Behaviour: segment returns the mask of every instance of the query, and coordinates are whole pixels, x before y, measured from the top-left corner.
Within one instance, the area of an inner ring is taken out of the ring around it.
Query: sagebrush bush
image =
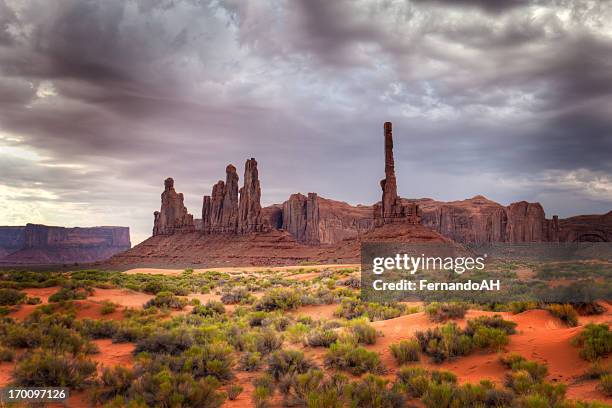
[[[193,307],[192,314],[198,315],[206,317],[212,317],[217,316],[224,315],[226,312],[224,304],[218,301],[209,300],[206,304],[202,305],[197,305]]]
[[[320,369],[310,369],[306,373],[290,376],[286,376],[282,379],[280,387],[284,396],[284,405],[289,406],[317,407],[326,408],[340,408],[344,406],[344,390],[348,380],[343,374],[333,374],[327,378]]]
[[[607,324],[591,324],[586,325],[580,334],[574,338],[573,343],[581,348],[580,352],[580,356],[586,360],[593,361],[606,356],[612,352],[612,335]]]
[[[286,375],[302,374],[311,369],[316,367],[315,363],[310,359],[306,358],[302,352],[298,350],[288,349],[279,350],[270,355],[268,362],[268,372],[277,382],[282,377]]]
[[[463,303],[442,303],[434,302],[426,306],[425,311],[431,321],[436,322],[443,322],[450,319],[462,319],[465,315],[468,309],[468,305]]]
[[[306,335],[304,343],[308,346],[313,347],[328,347],[334,343],[338,340],[338,334],[334,330],[324,329],[315,329],[315,330]]]
[[[399,408],[404,406],[405,402],[404,396],[394,387],[388,387],[388,381],[380,377],[368,373],[362,380],[351,383],[347,386],[347,393],[350,400],[350,406],[359,407],[386,408]]]
[[[228,387],[227,391],[228,399],[231,400],[235,400],[243,391],[244,390],[242,386],[235,384],[233,384]]]
[[[568,304],[550,304],[547,308],[550,313],[561,320],[569,326],[574,327],[578,325],[578,314],[572,305]]]
[[[180,330],[174,331],[164,331],[154,332],[136,342],[135,353],[143,352],[160,353],[175,355],[179,354],[188,349],[195,343],[193,337],[190,333]]]
[[[419,331],[415,333],[416,338],[423,352],[432,357],[434,362],[439,363],[455,357],[469,354],[473,348],[473,343],[472,338],[464,334],[458,326],[454,323],[447,323],[446,325],[427,330],[426,332]]]
[[[403,340],[398,343],[392,344],[389,347],[391,353],[398,365],[402,365],[410,362],[414,362],[419,361],[419,355],[420,347],[419,343],[415,340]]]
[[[350,331],[354,337],[356,342],[362,344],[371,345],[376,343],[377,335],[376,329],[365,321],[358,321],[350,324]]]
[[[246,352],[242,354],[239,360],[239,368],[244,371],[251,372],[256,371],[260,368],[262,363],[261,354],[258,352]]]
[[[385,304],[381,303],[372,303],[362,302],[358,299],[346,298],[341,301],[340,307],[334,312],[335,316],[350,320],[358,318],[365,317],[372,321],[386,320],[398,317],[405,313],[407,309],[406,306],[400,303],[389,303]]]
[[[83,388],[95,378],[96,372],[96,363],[82,357],[73,357],[66,354],[59,354],[44,350],[39,350],[25,355],[17,364],[12,375],[16,384],[21,386],[38,387],[67,387],[79,389]]]
[[[608,374],[601,376],[597,389],[601,392],[607,397],[612,397],[612,375]]]
[[[349,372],[355,375],[360,375],[367,372],[376,374],[380,374],[386,371],[379,359],[379,355],[375,352],[371,352],[362,347],[357,347],[351,343],[333,343],[330,347],[325,357],[325,365],[330,368],[333,368]]]
[[[73,289],[65,288],[61,288],[59,291],[53,294],[48,298],[48,302],[60,302],[74,300],[84,300],[90,295],[90,291],[82,288]]]
[[[421,367],[417,366],[403,366],[397,372],[397,379],[402,389],[406,392],[408,396],[415,398],[419,398],[423,396],[428,389],[430,384],[430,375],[428,371]]]
[[[177,297],[174,293],[167,291],[160,291],[155,297],[146,302],[143,306],[145,309],[153,307],[163,308],[167,308],[179,310],[183,309],[187,303],[187,300]]]
[[[119,306],[114,303],[109,301],[105,301],[102,303],[101,314],[104,315],[105,315],[113,313],[117,308]]]
[[[264,329],[255,335],[255,346],[257,351],[263,355],[269,354],[270,353],[281,348],[283,341],[282,336],[275,331],[270,329]]]
[[[5,289],[0,289],[0,306],[11,306],[16,305],[24,301],[26,294],[14,289],[7,288]]]
[[[297,309],[301,304],[301,296],[300,292],[294,289],[284,288],[276,288],[270,290],[260,299],[254,305],[255,310],[260,311],[288,310]]]

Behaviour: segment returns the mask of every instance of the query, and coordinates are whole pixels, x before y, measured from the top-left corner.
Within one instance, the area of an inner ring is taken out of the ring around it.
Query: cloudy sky
[[[264,204],[284,201],[291,193],[315,191],[323,196],[354,203],[374,203],[380,196],[378,181],[383,175],[382,122],[393,121],[399,190],[403,197],[455,200],[481,194],[505,204],[523,199],[542,202],[549,216],[608,212],[612,203],[612,2],[489,0],[394,1],[310,0],[124,0],[0,0],[0,226],[33,222],[60,225],[129,225],[134,244],[148,237],[165,177],[174,176],[177,190],[185,193],[188,209],[197,216],[201,210],[201,198],[224,173],[225,164],[232,162],[242,173],[245,159],[255,157],[259,162]]]

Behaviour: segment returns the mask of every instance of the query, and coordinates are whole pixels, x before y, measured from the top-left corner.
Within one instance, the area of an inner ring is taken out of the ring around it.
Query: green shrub
[[[20,303],[24,301],[26,294],[17,290],[13,289],[0,289],[0,306],[12,306]]]
[[[225,304],[232,304],[245,303],[252,299],[252,296],[246,287],[232,287],[229,291],[225,292],[221,295],[221,302]]]
[[[483,327],[479,327],[476,331],[473,336],[473,340],[474,346],[480,348],[484,349],[488,349],[501,350],[504,346],[508,344],[509,340],[507,333],[501,329],[495,328]]]
[[[403,407],[405,403],[403,395],[397,389],[387,387],[388,381],[380,377],[368,373],[362,380],[352,383],[347,386],[347,393],[350,400],[350,405],[356,407],[387,408],[396,408]]]
[[[577,337],[574,338],[573,343],[581,348],[580,353],[581,357],[589,361],[594,361],[601,357],[605,357],[612,352],[612,335],[607,324],[588,324]]]
[[[539,305],[535,302],[523,301],[513,301],[508,304],[508,309],[514,314],[516,314],[524,312],[530,310],[537,309]]]
[[[168,291],[163,291],[158,293],[157,293],[156,297],[146,302],[143,306],[145,309],[153,307],[174,309],[178,310],[182,310],[187,303],[187,301],[178,297],[173,293]]]
[[[419,355],[420,347],[419,343],[415,340],[403,340],[395,344],[391,344],[389,348],[392,355],[396,361],[398,365],[402,365],[410,362],[414,362],[419,361]]]
[[[475,319],[468,320],[465,332],[468,336],[474,336],[476,332],[479,328],[483,328],[498,329],[509,335],[513,334],[517,331],[515,329],[517,325],[515,322],[504,320],[501,316],[496,314],[492,316],[481,316]]]
[[[81,300],[86,299],[90,292],[84,289],[77,289],[61,288],[59,291],[49,296],[48,301],[52,303],[59,302],[74,300]]]
[[[597,389],[601,392],[607,397],[612,397],[612,375],[608,374],[601,376],[599,383],[597,387]]]
[[[446,325],[428,330],[424,332],[419,331],[415,333],[416,338],[423,352],[432,357],[434,362],[439,363],[455,357],[469,354],[473,350],[473,345],[471,337],[465,335],[455,323],[447,323]]]
[[[358,321],[350,324],[350,331],[354,338],[357,343],[362,344],[371,345],[376,343],[377,333],[374,327],[373,327],[365,321]]]
[[[274,380],[268,373],[263,376],[257,378],[253,380],[253,384],[255,388],[252,396],[252,400],[256,408],[263,408],[268,407],[268,399],[273,395],[274,391]]]
[[[32,305],[37,305],[42,303],[42,300],[38,297],[27,297],[24,302],[25,304]]]
[[[468,309],[468,305],[463,303],[442,303],[434,302],[426,306],[425,311],[429,317],[431,321],[436,322],[443,322],[450,319],[462,319],[465,315]]]
[[[297,322],[289,327],[286,331],[287,336],[288,340],[292,343],[299,343],[303,341],[308,345],[308,340],[306,337],[311,330],[312,330],[310,326],[300,322]],[[315,339],[314,341],[316,344],[317,342]]]
[[[164,331],[151,333],[137,342],[134,353],[144,352],[157,353],[162,353],[174,355],[178,355],[191,347],[194,342],[192,335],[184,331],[177,330],[175,331]]]
[[[228,387],[227,391],[228,399],[231,400],[235,400],[243,391],[243,387],[239,385],[235,384],[233,384]]]
[[[552,315],[560,319],[570,327],[574,327],[578,325],[578,314],[571,304],[550,304],[547,308]]]
[[[17,385],[32,387],[67,387],[81,389],[94,379],[96,374],[96,363],[81,357],[71,357],[66,354],[58,354],[44,350],[40,350],[25,355],[17,364],[13,373],[13,377]]]
[[[308,346],[313,347],[328,347],[334,343],[338,340],[338,334],[334,330],[316,329],[308,334],[305,339],[304,343]]]
[[[405,313],[407,309],[406,306],[400,303],[389,303],[385,304],[381,303],[370,303],[362,302],[358,299],[346,298],[342,300],[342,301],[338,309],[334,313],[335,316],[350,320],[358,318],[365,317],[372,321],[385,320],[398,317]]]
[[[349,372],[355,375],[359,375],[368,372],[376,374],[380,374],[386,372],[381,363],[377,353],[369,351],[362,347],[357,347],[353,344],[349,343],[335,343],[331,345],[325,357],[325,365],[329,368],[333,368]]]
[[[244,371],[251,372],[259,370],[262,363],[261,354],[257,352],[246,352],[240,357],[239,364],[239,368]]]
[[[100,377],[101,385],[100,389],[95,390],[93,399],[99,402],[104,402],[127,393],[132,383],[135,379],[135,375],[133,371],[127,368],[120,366],[115,366],[111,368],[104,367]]]
[[[455,393],[455,389],[453,385],[448,383],[442,383],[438,384],[431,384],[423,396],[422,401],[425,406],[429,408],[444,408],[451,407],[451,403],[453,400]]]
[[[345,406],[343,400],[344,388],[347,383],[347,378],[340,374],[332,374],[328,379],[320,369],[310,369],[306,373],[290,376],[286,376],[282,379],[280,387],[283,393],[285,406],[319,407],[332,408],[341,408]]]
[[[428,371],[421,367],[415,366],[403,366],[397,372],[397,379],[402,389],[406,392],[408,396],[415,398],[421,398],[429,388],[430,382],[430,375]]]
[[[300,292],[294,289],[282,288],[276,288],[269,291],[260,299],[256,303],[254,307],[256,311],[267,311],[282,310],[284,311],[298,308],[301,304],[301,296]]]
[[[117,305],[114,303],[109,301],[105,301],[102,303],[101,314],[104,315],[110,314],[116,311],[118,305]]]
[[[193,308],[192,313],[198,315],[206,317],[212,317],[222,315],[224,315],[226,312],[224,304],[218,301],[214,301],[210,300],[204,305],[198,305]]]
[[[316,366],[313,361],[306,358],[302,352],[298,350],[285,349],[283,350],[279,350],[270,355],[268,362],[268,372],[277,382],[282,377],[286,375],[302,374]]]
[[[269,329],[264,329],[255,335],[255,347],[257,351],[263,355],[269,354],[270,353],[281,348],[283,341],[282,336],[278,334],[273,330]]]

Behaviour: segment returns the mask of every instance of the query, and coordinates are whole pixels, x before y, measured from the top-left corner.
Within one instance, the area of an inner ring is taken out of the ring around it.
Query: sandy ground
[[[254,267],[250,266],[240,267],[224,267],[216,268],[194,269],[194,272],[199,273],[214,271],[223,273],[260,272],[272,271],[273,272],[294,271],[302,269],[312,270],[313,269],[319,270],[328,269],[334,270],[348,268],[357,268],[361,266],[358,264],[321,264],[319,265],[287,266],[279,267]],[[144,268],[136,268],[125,271],[126,274],[152,274],[167,275],[171,276],[175,275],[179,275],[184,272],[184,269],[166,269]]]

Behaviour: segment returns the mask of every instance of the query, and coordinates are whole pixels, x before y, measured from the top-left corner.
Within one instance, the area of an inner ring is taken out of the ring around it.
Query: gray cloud
[[[382,175],[381,127],[384,120],[394,121],[399,188],[404,196],[460,199],[480,193],[505,203],[522,199],[541,200],[550,213],[607,212],[612,206],[612,114],[609,102],[612,91],[612,34],[607,23],[612,17],[612,5],[606,2],[536,1],[344,1],[120,1],[60,0],[52,7],[42,0],[0,1],[0,201],[9,205],[0,216],[0,223],[34,217],[35,222],[97,224],[104,222],[131,225],[139,240],[150,232],[151,212],[157,207],[163,178],[174,176],[178,190],[185,192],[189,209],[197,216],[201,198],[223,174],[228,161],[241,168],[246,157],[258,158],[265,203],[282,202],[290,193],[310,191],[354,203],[371,203],[379,198],[378,181]]]

